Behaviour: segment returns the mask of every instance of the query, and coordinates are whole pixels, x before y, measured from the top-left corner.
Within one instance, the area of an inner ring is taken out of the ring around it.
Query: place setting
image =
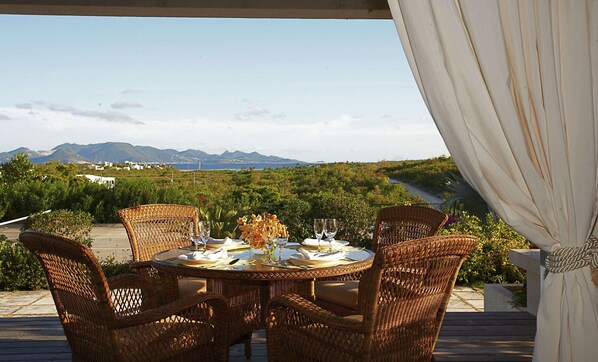
[[[217,248],[215,249],[208,249],[204,251],[194,251],[178,255],[176,258],[170,259],[174,262],[182,264],[186,266],[204,268],[223,270],[232,269],[239,269],[251,264],[251,261],[239,257],[239,255],[229,253],[225,248]]]
[[[197,235],[192,235],[190,238],[193,245],[181,247],[181,249],[188,250],[200,250],[200,246],[203,246],[203,250],[212,249],[223,249],[228,251],[240,249],[249,248],[249,244],[240,239],[234,239],[229,237],[221,238],[214,238],[210,236],[211,224],[209,221],[200,221],[198,226],[199,232]]]
[[[285,260],[281,260],[277,265],[281,267],[296,268],[311,268],[324,267],[360,261],[369,258],[367,251],[364,255],[354,254],[362,249],[350,248],[348,241],[334,239],[338,231],[338,224],[336,219],[314,219],[314,232],[317,239],[308,238],[304,239],[296,250]],[[346,252],[350,251],[350,256]],[[325,240],[322,239],[326,236]]]

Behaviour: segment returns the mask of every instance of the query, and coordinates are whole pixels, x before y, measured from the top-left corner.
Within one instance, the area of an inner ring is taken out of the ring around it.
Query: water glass
[[[317,240],[318,247],[318,251],[321,251],[321,247],[320,245],[322,237],[324,233],[324,223],[325,219],[314,219],[314,232],[316,236]]]
[[[279,254],[277,262],[278,266],[282,264],[282,252],[288,241],[288,232],[286,226],[283,225],[279,227],[280,236],[277,239],[277,246]]]
[[[330,251],[333,251],[333,247],[334,237],[336,234],[338,230],[337,220],[335,219],[325,219],[324,233],[326,236],[329,242],[329,247]]]
[[[199,237],[204,246],[204,251],[206,250],[207,246],[207,242],[210,236],[210,229],[211,223],[208,221],[200,221],[199,224]]]

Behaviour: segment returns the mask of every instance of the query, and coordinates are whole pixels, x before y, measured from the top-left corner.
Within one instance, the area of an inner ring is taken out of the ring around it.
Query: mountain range
[[[180,152],[173,149],[167,149],[163,150],[148,146],[134,146],[128,143],[114,142],[84,145],[66,143],[58,146],[49,151],[34,151],[24,147],[7,152],[0,152],[0,163],[6,162],[19,153],[26,153],[32,163],[37,164],[46,163],[53,160],[63,163],[85,163],[104,162],[123,163],[127,161],[139,163],[162,163],[175,164],[186,163],[195,164],[200,163],[249,164],[255,163],[268,164],[306,164],[306,162],[274,156],[266,156],[255,152],[247,153],[239,151],[230,152],[226,151],[219,155],[191,149]]]

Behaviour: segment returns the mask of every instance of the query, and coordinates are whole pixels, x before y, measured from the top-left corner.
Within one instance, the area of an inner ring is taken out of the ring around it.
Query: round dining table
[[[182,277],[191,277],[206,278],[208,282],[208,290],[210,290],[210,282],[220,281],[222,285],[227,285],[227,281],[236,281],[230,284],[246,286],[254,286],[259,289],[260,297],[261,323],[262,327],[265,323],[267,304],[272,297],[288,293],[296,293],[310,300],[314,301],[314,279],[325,278],[360,272],[370,268],[373,261],[374,253],[366,249],[349,246],[343,247],[344,256],[336,261],[319,263],[315,262],[310,265],[294,264],[292,259],[297,253],[297,248],[302,246],[298,244],[292,244],[283,249],[281,262],[271,261],[264,255],[252,253],[249,248],[239,248],[227,251],[227,256],[212,263],[191,265],[178,257],[181,255],[190,253],[190,249],[184,248],[163,251],[154,255],[151,262],[152,266],[160,272],[176,275]],[[234,290],[222,293],[226,296],[234,294]],[[274,255],[278,256],[278,250]]]

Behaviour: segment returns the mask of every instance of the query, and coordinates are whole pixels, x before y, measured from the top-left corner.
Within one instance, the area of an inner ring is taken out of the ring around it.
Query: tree
[[[5,163],[0,165],[0,183],[9,185],[15,183],[19,181],[28,181],[32,179],[34,175],[33,170],[33,165],[28,159],[28,155],[21,152],[12,157],[12,159]]]

